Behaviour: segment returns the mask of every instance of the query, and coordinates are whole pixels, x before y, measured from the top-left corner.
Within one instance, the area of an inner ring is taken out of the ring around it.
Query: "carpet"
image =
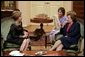
[[[45,38],[41,37],[43,38],[41,38],[38,40],[37,41],[31,40],[31,45],[34,46],[45,46]],[[50,39],[48,37],[47,41],[48,43]]]

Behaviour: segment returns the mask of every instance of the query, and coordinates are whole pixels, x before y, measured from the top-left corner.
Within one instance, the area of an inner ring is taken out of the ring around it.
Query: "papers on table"
[[[12,51],[8,54],[11,56],[24,56],[24,53],[20,53],[20,51]]]

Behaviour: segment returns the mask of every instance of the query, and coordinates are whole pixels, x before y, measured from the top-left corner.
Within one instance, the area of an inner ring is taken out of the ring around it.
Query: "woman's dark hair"
[[[78,21],[76,20],[77,16],[76,18],[76,12],[74,11],[69,11],[68,13],[67,11],[67,16],[70,15],[73,22],[74,22]]]
[[[60,7],[58,10],[59,13],[60,9],[63,14],[63,17],[65,15],[65,11],[64,7]]]

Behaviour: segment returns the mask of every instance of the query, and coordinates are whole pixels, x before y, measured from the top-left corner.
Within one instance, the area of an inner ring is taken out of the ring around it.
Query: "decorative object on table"
[[[50,19],[50,16],[49,18],[47,14],[39,14],[35,16],[34,19]]]
[[[52,20],[50,17],[49,18],[47,14],[39,14],[37,15],[30,20],[31,22],[38,23],[49,23],[53,22],[53,18]]]
[[[46,54],[48,52],[44,51],[39,51],[35,53],[37,57],[38,56],[41,56]]]

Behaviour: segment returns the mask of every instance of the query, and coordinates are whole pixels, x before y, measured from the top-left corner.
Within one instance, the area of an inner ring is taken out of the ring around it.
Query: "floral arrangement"
[[[49,18],[47,14],[39,14],[35,16],[34,19],[50,19],[50,16]]]

